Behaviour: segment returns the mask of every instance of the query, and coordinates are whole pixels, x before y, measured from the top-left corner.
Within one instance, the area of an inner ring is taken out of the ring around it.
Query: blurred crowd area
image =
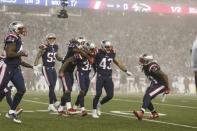
[[[148,53],[153,55],[156,61],[160,64],[161,68],[169,77],[171,84],[171,86],[178,81],[184,87],[184,79],[189,79],[189,86],[191,86],[193,93],[194,82],[193,77],[193,73],[190,66],[190,51],[192,44],[196,37],[197,33],[196,25],[197,21],[197,17],[194,16],[154,14],[111,11],[100,11],[76,9],[68,9],[68,12],[71,14],[68,19],[60,19],[54,14],[51,16],[40,16],[31,14],[31,12],[39,14],[50,12],[50,8],[40,8],[32,7],[28,9],[27,7],[8,7],[11,11],[20,12],[20,14],[12,13],[0,12],[0,30],[1,44],[3,49],[3,39],[8,31],[7,27],[9,23],[15,20],[23,21],[27,27],[28,31],[28,36],[24,40],[24,49],[28,51],[30,57],[23,59],[32,64],[38,51],[38,46],[45,42],[45,38],[46,34],[52,32],[56,34],[60,53],[63,57],[66,54],[68,41],[73,38],[81,36],[86,37],[88,41],[94,42],[99,49],[100,45],[100,41],[106,39],[111,41],[117,53],[117,58],[126,65],[128,69],[135,75],[128,79],[125,74],[120,72],[121,71],[114,70],[114,77],[120,79],[119,84],[122,89],[120,90],[130,90],[138,92],[144,91],[134,86],[130,86],[135,80],[137,75],[145,87],[149,85],[142,81],[146,81],[143,73],[142,73],[138,64],[138,56],[144,53]],[[33,72],[28,69],[24,69],[24,73],[28,89],[32,88],[32,84],[35,83],[36,79]],[[61,63],[56,62],[57,70],[61,67]],[[174,93],[181,93],[182,91],[175,89]],[[28,12],[30,14],[24,14]]]

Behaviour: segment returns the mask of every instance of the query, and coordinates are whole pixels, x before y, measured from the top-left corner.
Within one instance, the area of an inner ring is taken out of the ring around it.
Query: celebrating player
[[[96,87],[96,94],[93,100],[93,106],[92,117],[95,118],[99,118],[99,115],[101,115],[100,108],[100,106],[106,103],[110,100],[111,100],[114,95],[114,85],[112,79],[112,69],[111,65],[113,61],[122,71],[124,71],[128,76],[132,75],[132,73],[128,71],[127,70],[115,57],[116,57],[116,54],[112,47],[111,42],[107,40],[105,40],[101,42],[101,49],[98,49],[97,53],[95,57],[95,65],[97,74]],[[102,90],[103,86],[106,92],[106,96],[99,102],[100,97],[102,93]]]
[[[145,110],[147,109],[151,111],[150,119],[155,119],[159,117],[159,115],[156,111],[151,101],[154,98],[159,94],[165,92],[163,93],[168,94],[169,92],[169,87],[168,78],[166,74],[161,70],[159,65],[155,62],[153,60],[153,56],[151,55],[144,54],[139,57],[139,63],[142,67],[142,70],[147,77],[151,82],[150,86],[147,89],[143,98],[143,102],[142,107],[140,111],[133,111],[134,115],[139,119],[137,120],[142,120]]]
[[[58,45],[56,43],[56,35],[53,33],[48,33],[46,37],[46,44],[43,44],[39,46],[40,50],[38,53],[34,63],[34,66],[37,66],[39,60],[41,56],[42,58],[43,65],[42,72],[49,87],[49,102],[48,111],[58,112],[57,111],[57,109],[55,107],[59,106],[59,102],[57,100],[55,92],[55,88],[57,79],[57,75],[54,65],[55,67],[55,62],[57,58],[58,61],[62,61],[63,60],[59,54],[58,51]]]
[[[21,70],[20,65],[24,65],[26,67],[33,68],[33,66],[32,66],[27,63],[22,61],[22,57],[27,57],[28,55],[23,49],[22,45],[22,41],[21,36],[26,36],[26,29],[23,23],[19,21],[14,21],[9,25],[9,29],[10,33],[6,36],[4,41],[5,45],[4,47],[5,55],[4,61],[1,66],[0,77],[1,75],[0,84],[0,91],[4,90],[7,86],[8,82],[11,81],[14,85],[16,87],[17,91],[13,99],[13,101],[11,107],[11,108],[8,113],[9,118],[13,120],[13,122],[20,123],[21,123],[21,120],[18,119],[16,112],[16,108],[20,102],[26,90],[25,87],[24,79]]]
[[[72,39],[69,44],[68,46],[68,50],[66,56],[64,58],[63,63],[61,67],[59,72],[59,76],[62,82],[63,88],[63,95],[61,99],[61,104],[59,108],[58,107],[58,111],[60,115],[71,114],[76,114],[76,110],[74,109],[73,108],[71,104],[71,96],[72,88],[74,80],[73,73],[76,66],[76,63],[71,61],[73,61],[73,56],[77,53],[78,53],[84,57],[89,58],[87,59],[91,58],[83,51],[82,50],[82,45],[85,43],[82,43],[86,40],[84,38],[80,37],[78,40]],[[66,104],[67,112],[66,114],[64,111],[64,107]]]

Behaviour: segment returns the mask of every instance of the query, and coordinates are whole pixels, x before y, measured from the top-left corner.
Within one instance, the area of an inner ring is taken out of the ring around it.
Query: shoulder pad
[[[160,70],[160,68],[158,64],[154,62],[150,64],[149,68],[149,72],[157,72],[155,71]]]
[[[6,36],[4,40],[5,40],[5,43],[14,43],[18,38],[19,37],[13,34],[10,34]]]

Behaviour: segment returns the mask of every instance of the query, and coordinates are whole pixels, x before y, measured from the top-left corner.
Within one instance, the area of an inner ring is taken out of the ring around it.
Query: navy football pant
[[[66,101],[67,102],[71,102],[71,96],[72,88],[74,81],[73,72],[65,72],[63,77],[60,78],[62,83],[63,89],[63,96],[61,98],[61,106],[65,106]]]
[[[26,92],[24,80],[20,67],[14,67],[8,66],[5,64],[4,63],[1,67],[0,74],[0,91],[4,90],[7,86],[8,82],[11,81],[14,85],[16,87],[17,91],[13,99],[12,105],[11,106],[11,110],[16,110],[16,108],[20,102],[25,92]]]
[[[84,107],[84,98],[86,95],[88,91],[90,83],[89,73],[84,73],[77,71],[76,78],[77,76],[77,80],[80,90],[79,94],[75,103],[75,105],[78,105],[76,106],[80,105],[80,107]]]
[[[112,76],[103,76],[99,74],[97,74],[96,87],[96,94],[93,100],[93,109],[96,109],[101,95],[102,95],[102,90],[103,86],[106,92],[106,96],[103,98],[102,99],[100,102],[102,104],[106,103],[107,102],[113,98],[114,94],[114,85],[112,80]]]
[[[152,112],[155,110],[151,101],[153,99],[159,94],[165,91],[166,87],[164,85],[158,84],[151,84],[150,87],[148,87],[143,98],[143,102],[142,109],[143,111],[147,109],[148,109]]]
[[[57,100],[55,92],[55,88],[57,79],[57,75],[56,71],[54,67],[49,67],[43,66],[42,71],[43,74],[45,78],[47,85],[48,83],[49,89],[49,103],[52,104],[56,102]]]
[[[5,89],[0,91],[0,103],[2,101],[5,96],[6,98],[6,100],[8,104],[10,107],[11,109],[12,103],[11,90],[11,88],[7,87]]]

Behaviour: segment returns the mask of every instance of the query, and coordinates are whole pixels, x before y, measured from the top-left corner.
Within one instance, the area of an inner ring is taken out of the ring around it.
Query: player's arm
[[[62,65],[59,71],[59,75],[61,78],[64,74],[65,69],[69,66],[68,65],[76,60],[74,56],[70,57],[67,59],[66,60]]]
[[[59,52],[57,52],[56,57],[56,58],[58,61],[62,61],[64,59],[60,56]]]
[[[21,63],[22,66],[24,67],[33,69],[33,66],[30,64],[29,64],[22,60]]]
[[[27,56],[27,53],[23,52],[25,51],[16,52],[16,43],[7,43],[5,49],[6,53],[6,57],[11,58],[19,57],[23,56]]]
[[[36,58],[34,62],[34,66],[37,66],[39,61],[39,60],[44,53],[46,51],[44,49],[40,49],[38,53],[37,54]]]
[[[164,93],[168,94],[170,89],[169,90],[169,85],[168,76],[161,70],[157,70],[155,73],[157,76],[165,82],[166,90],[166,92]]]
[[[79,53],[80,54],[88,59],[90,59],[90,55],[88,55],[88,53],[78,48],[74,48],[73,50],[75,53]]]
[[[128,76],[131,76],[132,74],[132,73],[128,71],[124,65],[116,59],[113,60],[113,61],[123,72],[127,73]]]

